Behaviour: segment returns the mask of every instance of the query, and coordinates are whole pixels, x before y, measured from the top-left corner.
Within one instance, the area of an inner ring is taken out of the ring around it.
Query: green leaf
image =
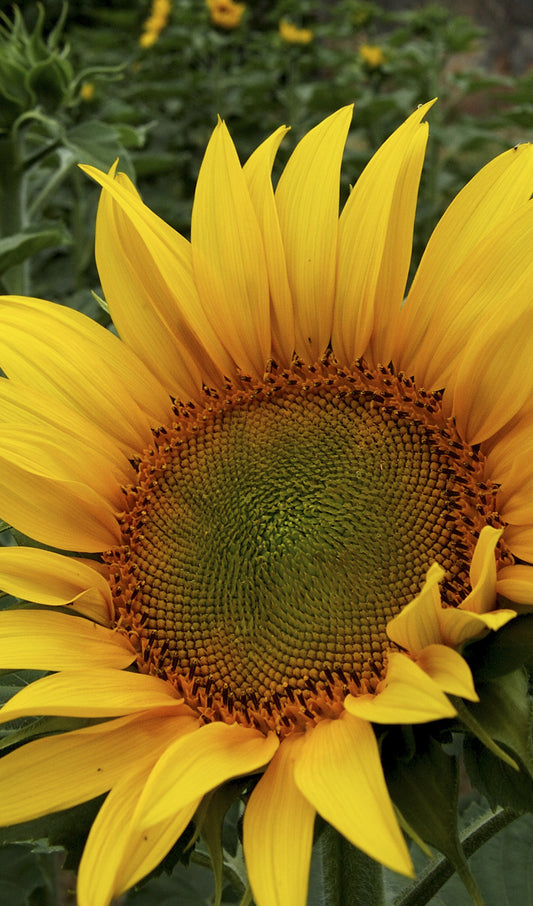
[[[62,225],[48,227],[17,233],[0,240],[0,275],[12,267],[21,263],[43,249],[54,247],[64,247],[70,244],[71,238],[68,232]]]
[[[500,743],[518,759],[533,778],[533,754],[532,741],[533,719],[531,699],[528,692],[528,679],[525,670],[520,669],[497,679],[478,685],[477,690],[480,697],[480,703],[468,703],[465,707],[490,738]]]
[[[459,875],[475,904],[482,906],[482,900],[476,882],[471,873],[460,843],[457,824],[457,810],[459,779],[457,759],[445,753],[441,745],[429,735],[420,735],[415,755],[407,762],[397,758],[389,758],[395,736],[391,735],[384,743],[384,754],[387,782],[392,799],[403,816],[408,826],[412,827],[417,835],[446,856]]]
[[[522,665],[533,662],[533,614],[528,615],[519,615],[496,633],[491,633],[483,640],[470,646],[465,651],[465,656],[472,670],[477,687],[479,680],[483,681],[510,673]]]
[[[68,854],[65,864],[65,868],[76,869],[79,863],[88,834],[104,798],[103,796],[80,805],[6,828],[0,828],[0,844],[31,842],[47,840],[50,847],[65,849]]]
[[[133,177],[133,171],[128,154],[118,139],[116,129],[112,126],[96,120],[91,120],[82,123],[69,130],[64,136],[63,143],[72,153],[78,162],[92,165],[107,171],[116,159],[120,157],[120,170]]]

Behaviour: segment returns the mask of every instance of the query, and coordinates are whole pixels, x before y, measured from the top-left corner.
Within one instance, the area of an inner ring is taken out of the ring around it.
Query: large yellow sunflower
[[[385,783],[376,736],[380,726],[454,718],[450,695],[476,700],[472,674],[459,649],[467,641],[502,626],[515,612],[496,608],[497,593],[521,603],[533,603],[533,367],[532,149],[522,145],[494,159],[461,192],[435,229],[404,305],[419,177],[427,139],[426,104],[417,109],[379,150],[357,181],[339,218],[339,171],[352,108],[342,109],[310,131],[296,147],[273,193],[270,172],[284,127],[263,142],[242,168],[223,122],[213,132],[198,178],[190,243],[148,210],[125,175],[86,169],[103,187],[96,229],[96,255],[104,292],[119,338],[75,311],[37,299],[5,297],[0,305],[0,398],[1,516],[43,546],[0,549],[0,587],[45,608],[0,613],[0,668],[54,671],[16,694],[0,712],[3,722],[33,714],[103,719],[67,733],[29,742],[0,761],[0,822],[11,825],[108,793],[89,834],[79,873],[79,906],[105,905],[158,864],[193,817],[204,796],[233,777],[258,776],[244,814],[244,854],[258,906],[304,906],[316,812],[356,846],[394,870],[410,874],[411,862]]]

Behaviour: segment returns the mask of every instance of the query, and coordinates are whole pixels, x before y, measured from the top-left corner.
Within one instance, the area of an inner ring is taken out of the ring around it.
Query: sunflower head
[[[468,661],[473,644],[514,620],[515,609],[499,606],[498,595],[529,606],[532,602],[531,421],[532,359],[530,269],[532,152],[524,146],[497,157],[463,190],[435,230],[406,298],[416,195],[427,138],[428,103],[415,111],[384,144],[361,174],[339,217],[339,171],[352,110],[346,107],[311,130],[296,147],[274,191],[269,173],[285,128],[268,137],[242,166],[223,122],[214,131],[199,174],[189,243],[146,208],[127,176],[84,168],[103,188],[97,219],[96,254],[103,289],[118,336],[74,311],[36,299],[6,297],[0,304],[0,363],[7,377],[0,382],[1,515],[38,545],[0,549],[0,584],[44,609],[0,613],[0,666],[54,671],[17,694],[0,713],[4,721],[34,714],[89,718],[92,725],[25,745],[0,761],[0,821],[14,824],[109,792],[91,831],[80,869],[80,906],[105,905],[156,866],[194,817],[200,822],[210,793],[233,778],[248,778],[243,850],[258,906],[304,906],[315,813],[371,857],[408,875],[411,863],[385,780],[378,741],[389,755],[392,728],[417,724],[430,752],[443,729],[463,725],[497,757],[513,761],[494,741],[500,731],[483,710],[483,683],[476,689]],[[395,796],[416,833],[423,824],[400,793]],[[25,795],[33,777],[39,778],[39,795]],[[504,367],[512,350],[517,360],[516,374]],[[412,780],[423,755],[404,769]]]

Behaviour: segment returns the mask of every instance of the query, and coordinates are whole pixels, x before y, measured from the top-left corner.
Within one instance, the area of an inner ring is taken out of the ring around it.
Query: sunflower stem
[[[385,906],[384,882],[382,866],[351,844],[331,826],[327,826],[321,836],[317,844],[323,885],[323,906]]]
[[[395,899],[394,906],[424,906],[429,903],[442,887],[454,874],[455,868],[445,856],[436,856],[418,876],[415,882]],[[518,817],[518,813],[508,808],[503,808],[493,814],[485,815],[461,837],[461,845],[467,859],[485,843]]]

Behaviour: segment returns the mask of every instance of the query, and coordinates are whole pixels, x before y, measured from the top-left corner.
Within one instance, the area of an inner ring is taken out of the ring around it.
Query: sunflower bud
[[[0,27],[0,128],[9,130],[22,114],[39,107],[49,115],[68,102],[72,94],[73,70],[66,56],[67,48],[59,49],[58,42],[64,19],[64,14],[47,39],[43,38],[44,8],[40,7],[37,22],[32,32],[28,31],[19,9],[15,6],[13,22],[2,16],[3,23]]]

